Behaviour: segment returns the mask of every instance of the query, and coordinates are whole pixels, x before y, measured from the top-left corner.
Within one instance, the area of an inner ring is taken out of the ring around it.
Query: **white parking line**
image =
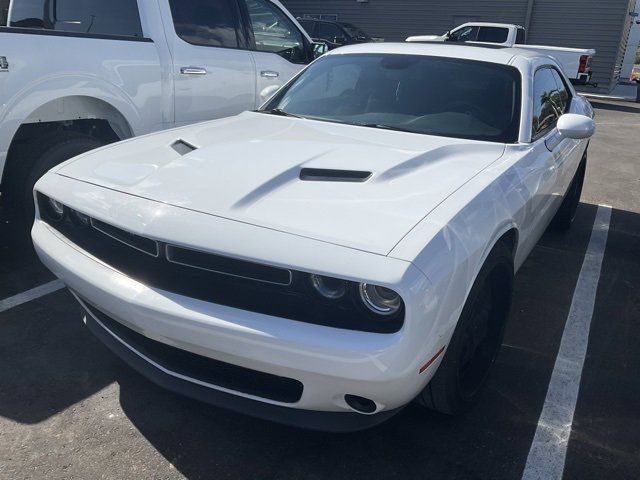
[[[596,293],[607,240],[611,215],[611,207],[599,206],[596,215],[589,243],[578,279],[547,393],[522,478],[526,480],[542,479],[547,480],[562,480],[567,450],[580,384],[582,371],[587,349],[591,321],[593,313]]]
[[[23,304],[48,294],[64,288],[64,284],[59,280],[55,280],[34,288],[20,293],[0,301],[0,313],[1,313],[19,305]]]

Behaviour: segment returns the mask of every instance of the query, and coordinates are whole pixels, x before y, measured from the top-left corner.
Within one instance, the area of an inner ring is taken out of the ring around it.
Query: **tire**
[[[586,170],[586,161],[587,157],[586,152],[568,188],[561,205],[552,220],[551,225],[554,230],[563,231],[570,229],[576,214],[582,191]]]
[[[73,132],[60,132],[55,135],[51,135],[42,140],[37,148],[31,152],[31,161],[25,161],[24,165],[19,169],[16,176],[11,179],[9,198],[10,208],[13,219],[29,228],[33,222],[35,214],[35,210],[33,198],[33,189],[36,182],[41,177],[49,170],[59,164],[73,157],[104,145],[103,141],[91,136]]]
[[[418,403],[430,409],[449,415],[457,415],[470,409],[479,399],[502,342],[505,327],[511,303],[514,275],[512,253],[506,242],[501,242],[496,245],[483,266],[474,283],[463,308],[461,315],[442,362],[433,378],[416,399]]]

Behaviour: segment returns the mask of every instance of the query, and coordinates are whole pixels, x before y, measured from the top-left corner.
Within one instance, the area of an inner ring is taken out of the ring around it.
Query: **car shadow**
[[[37,259],[29,233],[28,227],[11,219],[0,210],[0,300],[29,289],[55,278]]]

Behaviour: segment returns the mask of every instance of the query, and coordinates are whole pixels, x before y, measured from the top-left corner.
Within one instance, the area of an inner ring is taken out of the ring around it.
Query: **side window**
[[[256,46],[256,50],[275,53],[293,63],[306,63],[305,43],[302,34],[289,18],[278,8],[268,0],[246,0]]]
[[[534,78],[533,111],[533,128],[532,135],[535,140],[554,126],[562,111],[560,100],[560,93],[558,89],[556,81],[553,75],[553,70],[549,68],[545,68],[537,71]]]
[[[310,36],[314,36],[314,30],[315,22],[314,22],[310,20],[297,20],[300,24]]]
[[[457,30],[451,33],[448,39],[448,41],[452,42],[456,42],[475,41],[478,33],[478,27],[472,26],[468,26]]]
[[[169,0],[170,6],[176,33],[180,38],[189,43],[197,45],[238,48],[238,24],[239,15],[234,0]]]
[[[571,98],[571,96],[568,90],[564,81],[559,73],[554,69],[552,69],[552,73],[556,82],[558,88],[559,96],[559,100],[562,113],[566,113],[568,109]]]
[[[0,27],[3,27],[7,25],[7,21],[9,4],[10,0],[0,0]]]
[[[504,28],[492,27],[480,27],[478,32],[477,41],[481,42],[496,43],[500,44],[506,42],[508,38],[508,29]]]
[[[527,42],[526,41],[525,30],[522,28],[517,28],[516,44],[523,45]]]
[[[8,20],[9,27],[36,28],[78,33],[142,37],[143,35],[136,0],[58,0],[54,2],[47,0],[38,0],[20,1],[14,0],[11,9],[11,16]]]
[[[319,22],[318,25],[318,30],[317,37],[321,39],[327,40],[331,42],[334,42],[336,38],[345,37],[344,33],[340,29],[337,25],[331,23]]]

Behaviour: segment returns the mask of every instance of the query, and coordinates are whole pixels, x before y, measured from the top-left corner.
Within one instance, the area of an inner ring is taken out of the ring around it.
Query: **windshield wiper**
[[[305,118],[305,117],[291,113],[285,111],[279,108],[272,108],[274,109],[264,110],[255,110],[255,112],[259,113],[263,113],[281,116],[296,118]]]
[[[418,133],[415,131],[399,127],[389,125],[373,123],[357,123],[356,125],[372,128],[375,128],[389,130],[405,132],[410,133]]]

